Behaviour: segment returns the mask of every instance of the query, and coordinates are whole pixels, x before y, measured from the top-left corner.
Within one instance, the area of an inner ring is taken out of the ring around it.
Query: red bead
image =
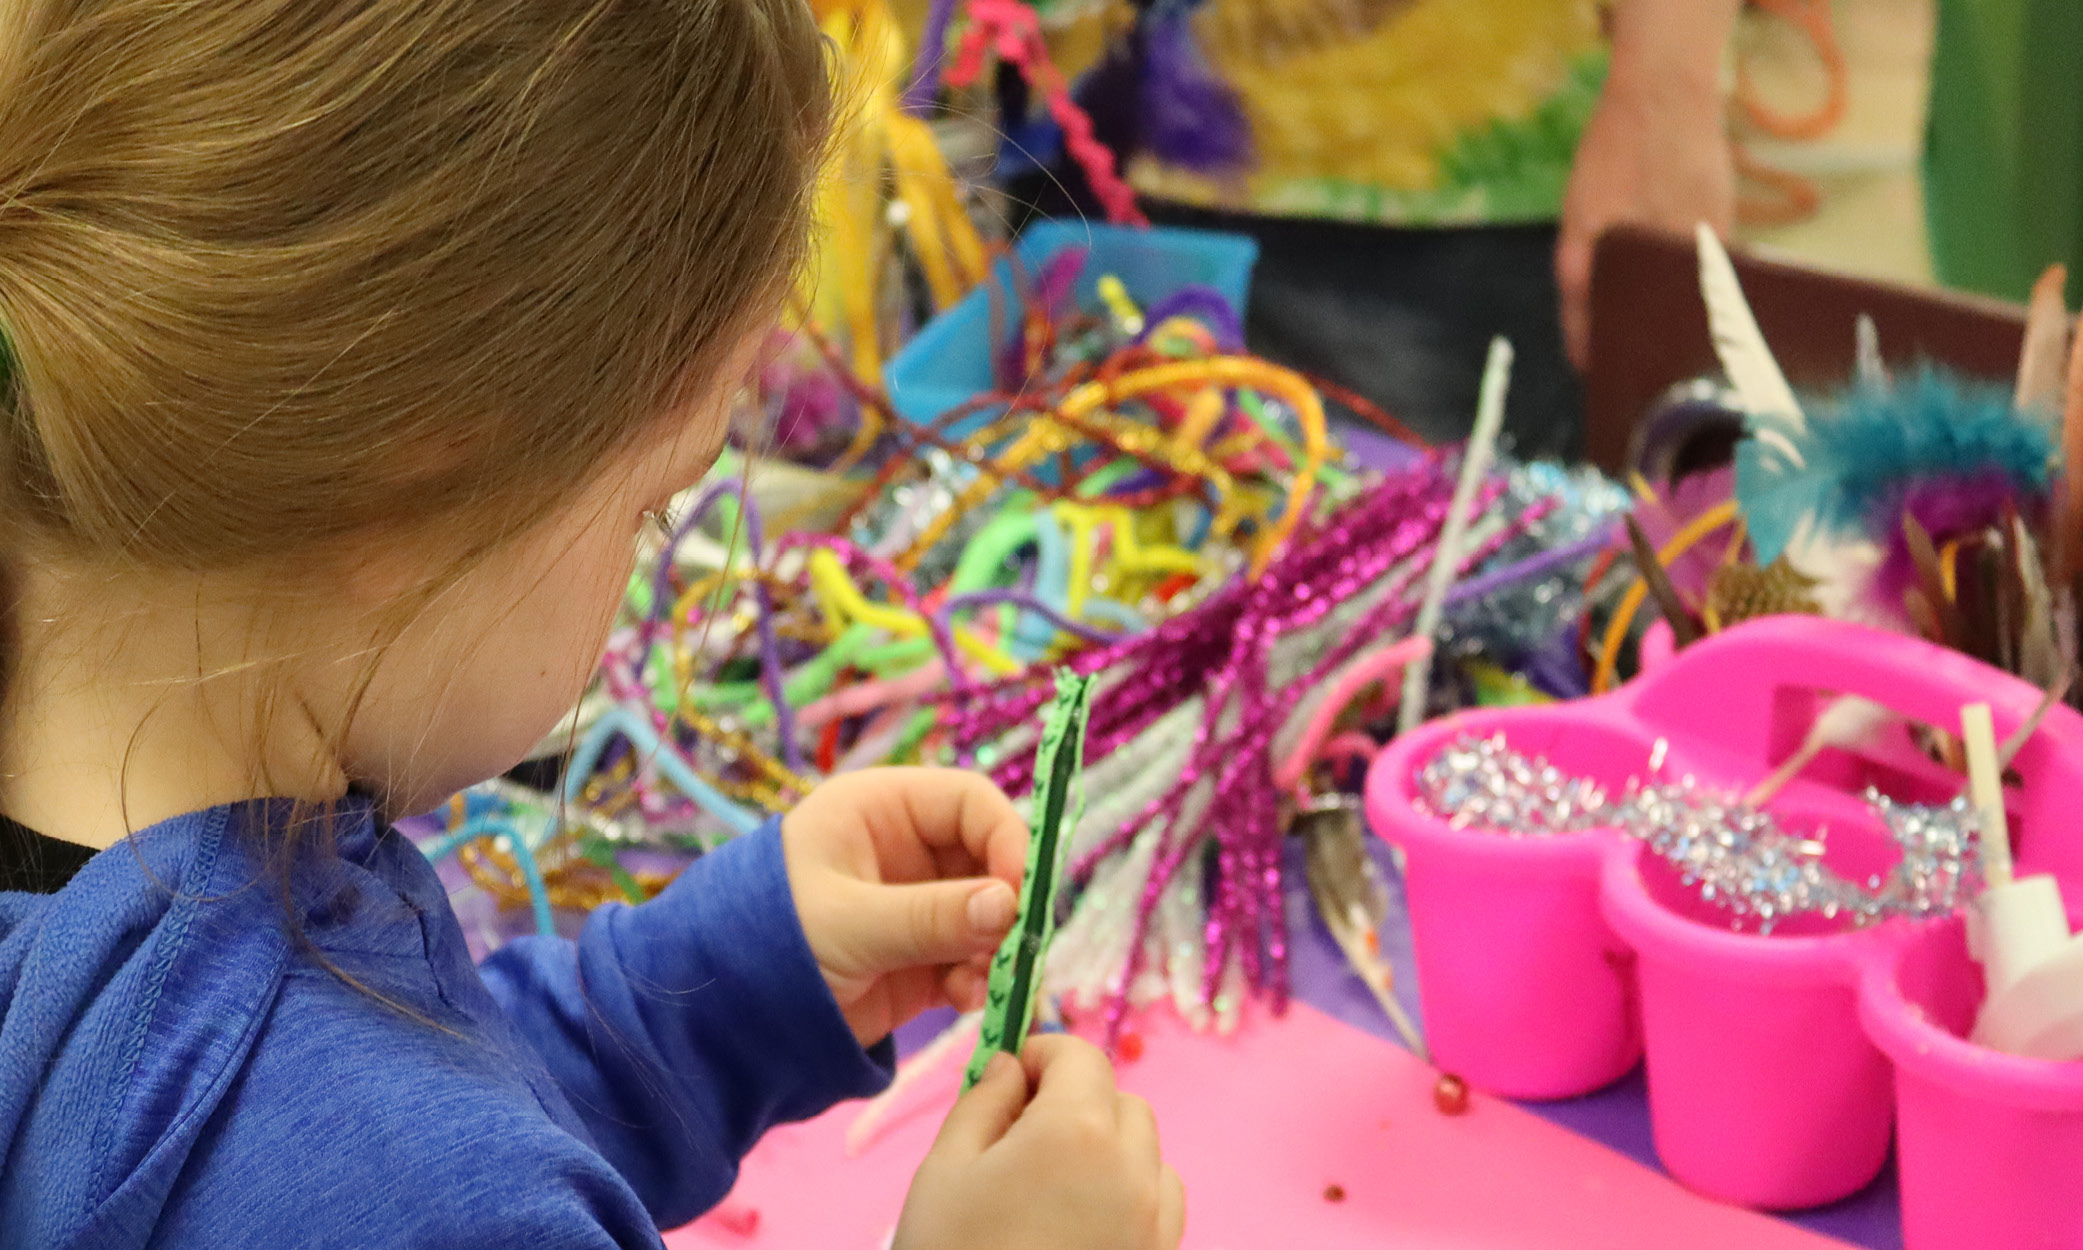
[[[1142,1057],[1144,1050],[1144,1043],[1139,1034],[1133,1032],[1123,1033],[1118,1042],[1117,1050],[1122,1060],[1127,1063],[1134,1063]]]
[[[748,1238],[756,1236],[761,1224],[761,1213],[758,1208],[726,1201],[710,1213],[710,1219],[724,1230],[737,1236]]]
[[[1469,1092],[1465,1081],[1456,1075],[1442,1074],[1435,1086],[1434,1097],[1437,1108],[1443,1115],[1458,1116],[1467,1112],[1469,1101]]]

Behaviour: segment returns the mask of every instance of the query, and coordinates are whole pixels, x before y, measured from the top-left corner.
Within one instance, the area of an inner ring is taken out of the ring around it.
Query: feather
[[[1733,562],[1719,566],[1709,584],[1705,612],[1710,630],[1716,631],[1761,616],[1798,614],[1815,615],[1822,610],[1814,595],[1819,582],[1796,569],[1784,558],[1762,568],[1751,563]]]
[[[1631,514],[1624,519],[1639,574],[1672,630],[1676,646],[1681,649],[1699,640],[1701,633],[1700,627],[1678,593],[1642,526]]]
[[[2007,771],[2018,754],[2036,733],[2053,706],[2065,699],[2073,683],[2073,673],[2064,666],[2057,673],[2054,679],[2044,687],[2042,697],[2031,714],[1999,747],[1998,764]]]
[[[1811,594],[1821,614],[1839,620],[1884,624],[1892,614],[1877,613],[1867,593],[1873,571],[1882,561],[1882,550],[1871,541],[1830,541],[1804,536],[1787,548],[1786,561],[1814,583]]]
[[[1738,446],[1736,494],[1760,562],[1768,564],[1800,539],[1812,545],[1859,537],[1888,548],[1897,542],[1903,509],[1914,502],[1946,512],[1942,528],[1926,528],[1938,540],[1999,524],[2005,507],[2013,503],[2030,518],[2043,514],[2052,477],[2054,435],[2046,423],[2014,409],[2008,388],[1969,381],[1927,365],[1890,391],[1857,385],[1800,427],[1778,424],[1784,445],[1753,436]],[[1820,577],[1819,570],[1795,558],[1802,572]],[[1948,491],[1972,497],[1948,504]]]
[[[1967,653],[1994,667],[2009,669],[2003,643],[2006,621],[2003,587],[2003,554],[2000,538],[1991,531],[1975,537],[1974,541],[1963,543],[1956,556],[1957,595],[1969,628]]]
[[[1930,601],[1920,588],[1913,587],[1904,592],[1903,600],[1905,612],[1917,634],[1924,639],[1940,644],[1944,643],[1944,627]]]
[[[1786,555],[1809,522],[1829,505],[1829,479],[1823,474],[1803,472],[1805,461],[1791,443],[1792,430],[1781,429],[1770,440],[1754,421],[1751,436],[1738,444],[1735,453],[1737,499],[1759,564],[1770,564]]]
[[[1305,850],[1305,877],[1318,909],[1324,916],[1343,918],[1356,913],[1369,928],[1386,922],[1389,897],[1366,853],[1363,831],[1355,810],[1341,803],[1299,812],[1297,819]]]
[[[2083,568],[2083,332],[2073,337],[2062,405],[2062,431],[2065,480],[2057,548],[2061,555],[2059,584],[2070,586]]]
[[[2045,565],[2029,528],[2020,516],[2014,513],[2010,516],[2012,538],[2023,597],[2023,616],[2019,626],[2018,672],[2024,679],[2044,688],[2050,688],[2056,682],[2066,683],[2065,665],[2056,628],[2054,599],[2045,574]]]
[[[1393,994],[1391,968],[1378,952],[1378,930],[1387,918],[1388,894],[1365,847],[1365,834],[1356,804],[1341,803],[1303,812],[1297,817],[1305,849],[1305,876],[1320,917],[1359,978],[1375,998],[1411,1052],[1429,1063],[1429,1053],[1419,1030]]]
[[[2013,401],[2019,410],[2051,409],[2061,401],[2064,371],[2069,344],[2069,318],[2065,303],[2066,267],[2058,264],[2048,267],[2032,290]]]
[[[1919,584],[1912,604],[1920,601],[1928,611],[1935,632],[1927,635],[1942,645],[1957,649],[1964,647],[1966,631],[1965,625],[1952,598],[1946,593],[1939,553],[1929,534],[1913,515],[1904,514],[1901,522],[1905,545],[1915,564]]]
[[[1896,719],[1896,714],[1884,706],[1859,696],[1842,696],[1834,699],[1813,724],[1800,746],[1780,767],[1745,796],[1744,803],[1752,807],[1762,806],[1793,780],[1824,750],[1853,748],[1873,741],[1882,728]]]
[[[1654,549],[1661,550],[1693,519],[1730,498],[1734,486],[1733,470],[1727,466],[1688,475],[1669,485],[1659,498],[1641,498],[1632,511]],[[1722,553],[1708,544],[1697,545],[1678,557],[1665,567],[1674,587],[1696,599],[1704,594],[1722,560]]]
[[[1855,321],[1855,340],[1856,376],[1860,384],[1883,390],[1892,387],[1892,380],[1880,347],[1877,328],[1870,314],[1861,313]]]
[[[1727,253],[1711,228],[1702,223],[1697,229],[1700,281],[1716,352],[1733,387],[1750,416],[1774,423],[1759,434],[1769,442],[1784,437],[1781,430],[1797,435],[1805,425],[1804,414],[1758,326]],[[1799,464],[1799,453],[1789,440],[1784,450]]]
[[[1924,532],[1940,545],[1954,537],[1980,530],[2000,520],[2020,494],[2015,483],[1999,471],[1987,469],[1955,476],[1910,482],[1900,491],[1897,502],[1876,504],[1876,514],[1884,510],[1914,518]],[[1915,581],[1916,569],[1906,543],[1899,538],[1885,546],[1885,554],[1869,588],[1872,595],[1884,603],[1898,602],[1901,592]]]

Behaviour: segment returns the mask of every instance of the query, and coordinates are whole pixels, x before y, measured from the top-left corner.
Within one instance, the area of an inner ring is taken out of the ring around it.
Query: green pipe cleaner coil
[[[1057,675],[1057,696],[1047,715],[1038,748],[1027,863],[1016,921],[993,958],[978,1045],[965,1072],[963,1090],[976,1084],[994,1052],[1020,1053],[1035,1016],[1047,950],[1054,934],[1057,893],[1071,834],[1082,813],[1084,795],[1081,773],[1093,678],[1060,670]]]

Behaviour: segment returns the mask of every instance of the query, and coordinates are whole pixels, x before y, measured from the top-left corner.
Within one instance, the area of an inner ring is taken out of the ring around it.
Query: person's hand
[[[1616,36],[1612,66],[1599,102],[1580,141],[1565,202],[1555,260],[1564,337],[1571,361],[1581,370],[1588,363],[1591,271],[1595,244],[1606,228],[1630,222],[1690,234],[1703,221],[1725,236],[1734,221],[1735,173],[1718,74],[1720,46],[1735,7],[1727,0],[1678,0],[1678,4],[1636,0],[1618,11],[1634,25]]]
[[[1184,1230],[1185,1194],[1178,1175],[1161,1160],[1155,1118],[1144,1100],[1117,1091],[1109,1063],[1098,1049],[1068,1034],[1033,1038],[1020,1061],[996,1055],[980,1082],[957,1102],[913,1181],[892,1250],[1177,1250]]]
[[[809,946],[850,1027],[864,1046],[874,1044],[921,1010],[942,1003],[973,1010],[983,1001],[991,956],[1013,923],[1026,854],[1027,830],[1010,801],[982,775],[952,770],[895,767],[844,774],[816,788],[782,820],[782,836],[789,883]]]

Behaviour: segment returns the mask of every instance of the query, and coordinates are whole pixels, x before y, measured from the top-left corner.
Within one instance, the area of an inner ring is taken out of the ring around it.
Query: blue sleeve
[[[728,1193],[740,1160],[771,1125],[816,1116],[838,1100],[877,1093],[890,1079],[895,1053],[887,1040],[864,1052],[846,1023],[810,953],[787,882],[777,822],[702,857],[655,899],[640,906],[612,905],[595,912],[576,941],[530,938],[514,941],[487,959],[479,971],[524,1043],[535,1047],[604,1155],[636,1191],[660,1227],[672,1228],[699,1215]]]

